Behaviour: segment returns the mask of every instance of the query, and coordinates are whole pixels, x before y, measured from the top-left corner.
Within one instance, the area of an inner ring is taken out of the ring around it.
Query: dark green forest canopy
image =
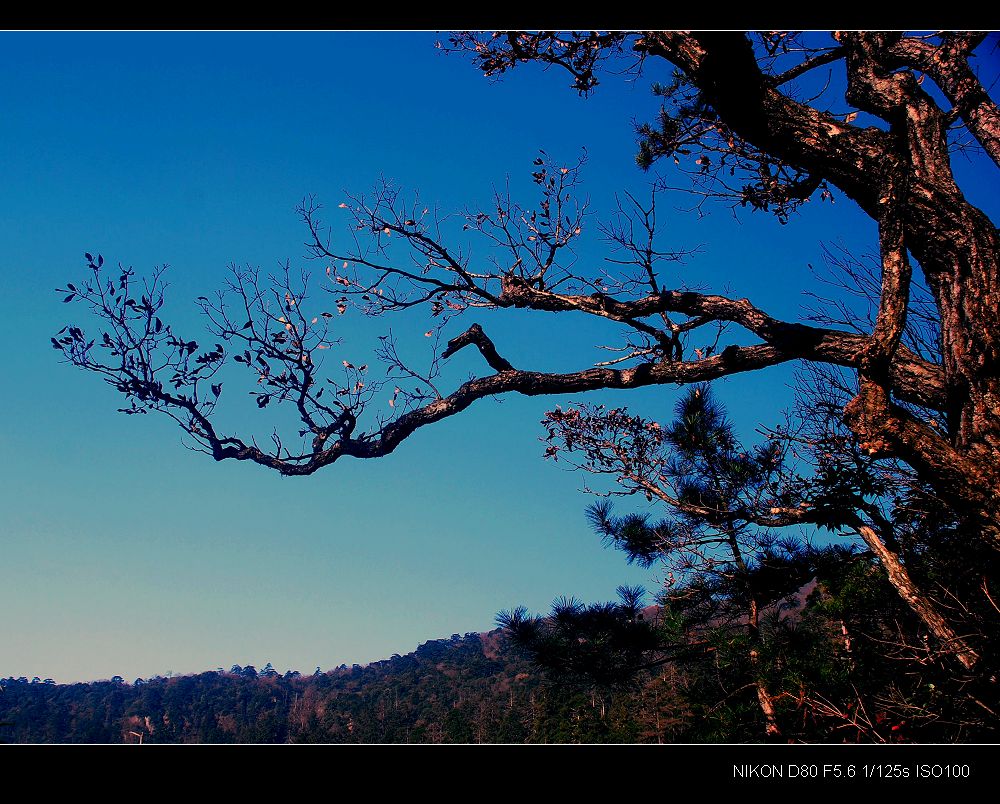
[[[4,742],[110,743],[133,742],[156,743],[330,743],[621,742],[641,739],[635,723],[620,705],[606,699],[600,704],[578,691],[546,688],[532,666],[509,651],[501,634],[495,632],[428,641],[412,653],[363,666],[343,667],[312,675],[236,666],[227,671],[125,682],[121,679],[85,684],[59,685],[8,678],[0,695],[0,720],[8,724],[0,733]]]

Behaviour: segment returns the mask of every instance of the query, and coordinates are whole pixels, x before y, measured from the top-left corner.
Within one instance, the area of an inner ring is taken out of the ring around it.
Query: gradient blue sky
[[[362,191],[383,174],[447,209],[484,199],[507,175],[533,199],[527,173],[539,147],[568,162],[587,147],[586,189],[594,211],[610,210],[616,190],[641,191],[650,178],[635,168],[633,123],[656,109],[645,78],[609,78],[592,98],[580,99],[561,74],[519,69],[497,84],[486,80],[467,62],[434,49],[437,34],[0,33],[6,68],[0,72],[0,288],[3,388],[0,398],[0,447],[6,464],[0,494],[0,675],[52,677],[61,682],[199,671],[237,663],[307,671],[405,653],[427,639],[490,629],[497,610],[521,604],[539,612],[557,595],[609,600],[620,583],[656,584],[655,574],[631,568],[588,531],[581,477],[541,459],[539,419],[560,400],[511,398],[480,403],[464,415],[421,431],[385,460],[340,463],[308,479],[285,479],[251,465],[219,464],[182,448],[179,431],[166,418],[121,416],[114,391],[60,362],[48,340],[76,311],[51,291],[82,275],[84,250],[142,269],[170,263],[170,317],[195,332],[194,298],[219,288],[230,262],[273,268],[286,259],[301,265],[305,231],[292,210],[310,192],[334,208],[344,190]],[[861,254],[874,248],[874,226],[845,200],[811,207],[789,225],[720,208],[701,218],[678,211],[666,220],[671,247],[705,246],[701,256],[677,271],[677,281],[747,295],[779,317],[800,315],[809,263],[821,264],[821,243],[841,243]],[[505,355],[527,369],[579,368],[603,358],[586,324],[504,315],[480,317]],[[719,392],[745,436],[790,402],[791,368],[719,382]],[[664,388],[599,397],[649,416],[667,417],[678,391]],[[345,357],[368,355],[383,327],[346,316],[339,320]],[[996,214],[998,197],[971,164],[961,164],[972,198]],[[402,340],[419,339],[426,323],[406,320],[393,327]],[[481,370],[474,355],[463,353],[455,370]],[[599,260],[596,240],[581,258]]]

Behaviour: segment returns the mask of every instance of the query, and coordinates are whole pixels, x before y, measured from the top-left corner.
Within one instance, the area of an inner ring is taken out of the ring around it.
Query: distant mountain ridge
[[[675,693],[685,685],[678,670],[666,666],[642,682],[614,691],[553,684],[499,630],[425,641],[411,653],[307,675],[292,670],[281,674],[268,663],[261,669],[239,666],[191,675],[137,679],[132,684],[117,676],[110,680],[70,684],[14,677],[0,680],[0,743],[409,743],[656,742],[680,734],[694,713]],[[779,619],[797,623],[817,588],[815,579],[767,608]],[[643,619],[656,624],[663,611],[650,605],[642,610]]]
[[[596,710],[597,702],[570,692],[545,690],[538,672],[511,649],[501,631],[425,641],[412,653],[308,676],[233,665],[230,671],[141,680],[131,685],[120,679],[67,685],[7,678],[0,700],[0,739],[8,743],[255,743],[322,742],[326,743],[489,742],[522,743],[573,739],[573,734],[561,734],[553,723],[553,707],[578,697],[575,705]],[[592,741],[596,737],[581,732],[578,739]],[[622,733],[610,739],[630,739],[635,735]]]

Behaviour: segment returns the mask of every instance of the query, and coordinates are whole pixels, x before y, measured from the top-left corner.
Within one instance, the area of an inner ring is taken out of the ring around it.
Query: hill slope
[[[630,741],[639,737],[627,718],[609,716],[612,702],[544,686],[538,672],[512,651],[499,631],[428,641],[411,653],[364,666],[354,665],[311,676],[234,666],[233,670],[125,683],[119,680],[63,685],[7,678],[0,699],[0,721],[9,723],[0,732],[4,742],[107,743],[137,742],[156,743],[248,743],[327,742],[332,743]]]

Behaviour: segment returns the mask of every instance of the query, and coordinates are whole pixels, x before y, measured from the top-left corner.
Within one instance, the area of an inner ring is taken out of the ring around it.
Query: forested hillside
[[[307,675],[239,665],[195,675],[61,685],[49,679],[8,678],[0,682],[0,740],[12,743],[352,743],[853,742],[993,742],[998,731],[995,711],[979,686],[956,674],[948,660],[919,645],[921,626],[866,554],[824,550],[811,557],[820,574],[795,591],[773,600],[759,614],[756,639],[750,644],[741,598],[700,583],[681,585],[658,606],[641,607],[628,602],[585,605],[561,598],[546,619],[508,612],[500,615],[505,629],[425,642],[409,655]],[[793,569],[797,556],[773,554],[753,574],[759,580]],[[766,685],[773,713],[760,706],[759,687]],[[771,717],[782,726],[780,736],[769,733]]]
[[[644,739],[627,696],[602,696],[542,685],[540,675],[508,648],[502,633],[460,635],[424,643],[413,653],[364,666],[355,665],[307,676],[291,671],[283,675],[272,669],[233,666],[230,671],[125,682],[121,679],[68,685],[7,678],[0,699],[0,737],[6,742],[114,743],[133,742],[156,743],[409,743],[628,741]]]

